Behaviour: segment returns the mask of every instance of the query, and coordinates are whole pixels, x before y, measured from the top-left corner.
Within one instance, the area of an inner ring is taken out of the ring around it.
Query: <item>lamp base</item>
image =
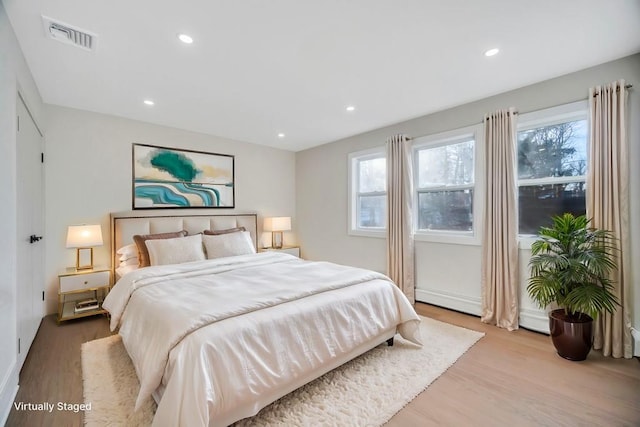
[[[76,265],[76,270],[84,270],[93,269],[93,248],[77,248]]]
[[[272,234],[272,248],[277,249],[281,249],[283,246],[283,232],[281,231],[273,231]]]

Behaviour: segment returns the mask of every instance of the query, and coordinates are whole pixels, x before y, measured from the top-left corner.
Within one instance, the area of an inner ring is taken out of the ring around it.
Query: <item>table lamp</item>
[[[100,225],[73,225],[68,227],[66,246],[68,248],[77,248],[76,261],[76,270],[93,269],[93,247],[103,245],[102,233]]]
[[[291,230],[291,217],[271,217],[264,219],[264,231],[268,231],[272,232],[272,248],[279,249],[283,247],[283,231],[287,231]]]

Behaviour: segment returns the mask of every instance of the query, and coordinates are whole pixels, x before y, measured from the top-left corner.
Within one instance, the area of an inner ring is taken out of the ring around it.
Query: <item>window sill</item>
[[[348,233],[348,234],[352,236],[367,237],[382,238],[386,238],[386,230],[368,230],[354,229],[350,229]]]
[[[531,245],[536,241],[538,237],[535,235],[518,235],[518,248],[522,250],[529,250],[531,249]]]
[[[446,233],[436,233],[416,232],[414,235],[414,240],[424,242],[449,244],[458,245],[481,246],[481,238],[471,233],[460,234]]]

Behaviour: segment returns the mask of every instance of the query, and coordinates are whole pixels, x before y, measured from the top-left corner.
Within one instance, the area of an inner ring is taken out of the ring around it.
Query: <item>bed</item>
[[[158,404],[153,426],[198,425],[224,426],[255,414],[262,408],[299,387],[378,345],[392,339],[396,333],[419,345],[419,318],[406,298],[389,279],[377,272],[322,262],[309,262],[284,253],[270,252],[256,253],[258,232],[256,214],[214,215],[201,214],[173,215],[134,212],[111,215],[113,267],[128,261],[119,249],[132,246],[133,236],[186,231],[188,236],[147,243],[154,265],[122,272],[103,305],[111,314],[111,328],[118,331],[131,358],[141,384],[136,407],[151,395]],[[240,241],[242,234],[252,248],[242,253],[221,251],[221,242]],[[223,254],[212,259],[191,258],[186,262],[171,263],[174,258],[180,260],[199,242],[205,254]],[[205,229],[225,237],[198,237]],[[162,255],[167,247],[178,247],[174,255]]]

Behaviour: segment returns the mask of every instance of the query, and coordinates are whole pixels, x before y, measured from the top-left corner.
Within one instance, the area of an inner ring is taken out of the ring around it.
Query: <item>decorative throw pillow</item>
[[[178,264],[188,262],[206,260],[202,245],[202,235],[197,234],[191,236],[166,239],[152,239],[145,242],[148,249],[150,261],[151,265],[157,265]]]
[[[208,235],[216,235],[227,234],[242,231],[246,231],[245,227],[239,226],[241,227],[229,228],[231,229],[215,230],[205,230],[204,229],[203,234]]]
[[[165,239],[181,237],[187,236],[187,231],[183,230],[182,231],[174,232],[163,233],[143,235],[134,235],[133,239],[137,247],[138,252],[139,266],[141,267],[145,267],[150,265],[149,255],[147,247],[144,243],[148,240]]]
[[[237,232],[217,235],[203,235],[202,237],[206,252],[207,259],[211,259],[224,257],[241,255],[254,253],[256,252],[250,233],[246,231]]]

